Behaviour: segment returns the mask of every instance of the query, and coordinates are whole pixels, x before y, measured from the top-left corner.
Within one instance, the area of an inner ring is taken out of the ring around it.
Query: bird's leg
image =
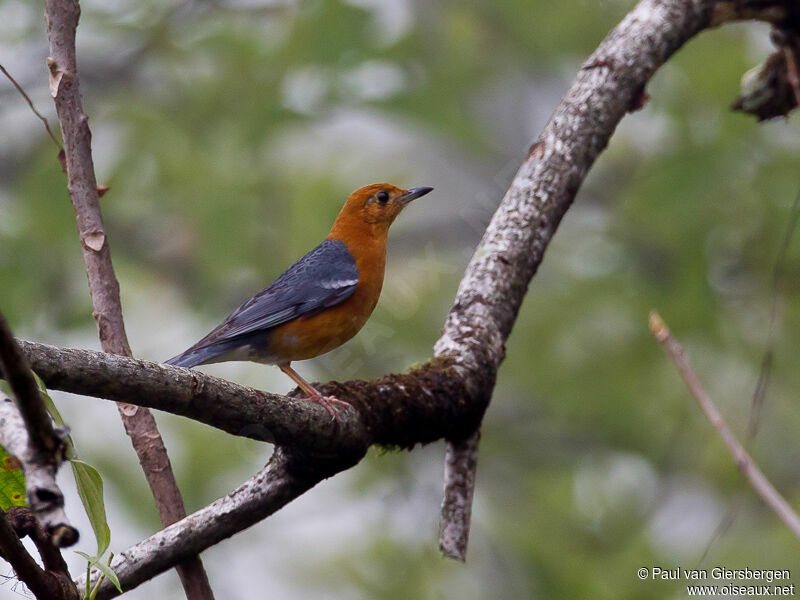
[[[306,394],[309,401],[320,403],[324,406],[335,420],[340,421],[340,418],[336,409],[336,405],[348,408],[352,406],[348,403],[337,399],[331,396],[324,396],[300,376],[295,370],[290,367],[289,363],[277,365],[281,371],[290,377]]]

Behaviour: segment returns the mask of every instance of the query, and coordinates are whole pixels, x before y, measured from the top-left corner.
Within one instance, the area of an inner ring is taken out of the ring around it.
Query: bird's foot
[[[341,417],[337,409],[337,405],[342,408],[352,408],[352,406],[347,402],[339,400],[332,396],[322,396],[320,393],[315,395],[308,395],[307,400],[320,404],[325,407],[331,416],[337,423],[341,423]]]

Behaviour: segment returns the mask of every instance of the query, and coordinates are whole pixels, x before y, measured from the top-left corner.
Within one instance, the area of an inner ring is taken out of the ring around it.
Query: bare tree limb
[[[51,95],[54,99],[64,142],[69,192],[75,211],[95,316],[103,351],[128,356],[132,355],[125,331],[118,285],[103,224],[91,149],[91,135],[80,95],[75,46],[75,38],[80,12],[79,0],[46,0],[46,21],[51,55],[48,59]],[[184,517],[186,513],[167,453],[154,418],[148,410],[132,405],[119,404],[118,408],[126,430],[136,451],[152,492],[162,523],[168,525]],[[187,557],[187,562],[177,569],[189,600],[214,600],[206,574],[199,557]]]
[[[59,550],[53,543],[51,536],[41,527],[30,508],[19,506],[8,508],[4,514],[0,510],[0,520],[6,521],[17,538],[16,542],[7,531],[0,533],[0,556],[6,553],[17,575],[40,600],[77,600],[79,593],[69,573],[68,567]],[[19,553],[25,550],[19,542],[26,536],[31,538],[39,553],[45,569],[40,568],[30,556],[25,557]]]
[[[20,412],[24,420],[30,435],[30,443],[36,446],[41,451],[54,456],[61,442],[55,434],[52,420],[46,409],[35,380],[25,357],[13,336],[7,322],[2,314],[0,314],[0,369],[17,399]]]
[[[199,552],[264,519],[327,477],[352,466],[361,456],[346,461],[339,457],[329,460],[316,456],[310,462],[307,456],[277,449],[266,467],[231,493],[173,525],[162,530],[116,556],[111,565],[120,580],[122,587],[126,591],[143,583],[194,553]],[[98,600],[115,597],[120,594],[107,580],[99,588]],[[77,587],[85,586],[85,578],[78,578]]]
[[[25,474],[27,502],[44,529],[51,535],[55,544],[60,547],[73,545],[78,539],[78,532],[69,522],[64,511],[64,497],[55,480],[57,470],[63,459],[62,455],[64,436],[59,434],[54,428],[26,359],[13,337],[5,318],[0,313],[0,371],[8,382],[17,402],[0,397],[0,443],[8,453],[18,458]]]
[[[39,600],[78,600],[79,596],[75,585],[65,573],[42,569],[26,550],[11,523],[7,513],[0,510],[0,556],[10,563],[16,575]]]
[[[504,355],[504,344],[510,333],[530,281],[541,263],[545,249],[593,163],[606,146],[618,123],[627,112],[640,108],[644,87],[660,66],[689,39],[711,24],[712,14],[719,3],[712,1],[644,0],[611,32],[584,64],[572,85],[523,162],[490,223],[462,279],[454,306],[447,318],[444,334],[435,347],[436,356],[448,355],[469,370],[491,365],[493,377]],[[448,509],[460,500],[446,497],[443,506],[441,532],[453,531],[459,525],[449,523],[450,516],[471,510],[468,505],[456,514]],[[718,22],[739,17],[748,3],[739,1],[726,15],[715,14]],[[476,462],[447,456],[447,463],[474,470]],[[460,475],[464,481],[474,480],[474,473]],[[447,454],[454,452],[453,446],[448,446]]]
[[[732,105],[732,109],[755,115],[759,121],[780,117],[784,117],[800,103],[800,78],[797,67],[797,58],[800,51],[800,22],[787,22],[783,27],[774,27],[771,33],[771,40],[778,49],[765,59],[761,64],[745,73],[741,80],[741,92]]]
[[[27,536],[31,538],[39,552],[46,570],[57,572],[69,577],[68,567],[59,549],[53,544],[50,536],[39,524],[30,508],[25,506],[14,506],[6,509],[5,516],[20,539]]]
[[[606,146],[617,125],[627,112],[641,108],[646,84],[664,62],[685,43],[703,29],[737,19],[759,19],[790,28],[798,24],[798,4],[787,0],[695,0],[643,0],[615,27],[587,60],[522,164],[491,221],[461,281],[455,303],[446,321],[444,334],[435,347],[435,356],[449,355],[466,368],[474,368],[483,363],[494,365],[493,376],[504,355],[504,344],[510,333],[528,286],[542,260],[545,249],[593,163]],[[441,531],[449,531],[455,526],[448,523],[449,513],[444,510],[457,500],[444,498]],[[456,457],[447,457],[446,461],[475,470],[476,461],[461,461]],[[463,480],[474,479],[474,475],[463,474]],[[455,450],[448,444],[448,454]]]
[[[654,336],[662,345],[669,358],[673,361],[684,381],[708,419],[718,432],[733,457],[734,461],[739,469],[762,499],[799,539],[800,537],[800,517],[769,481],[737,439],[704,389],[689,364],[682,348],[657,312],[650,312],[649,326]]]
[[[476,431],[472,436],[460,442],[447,442],[444,481],[444,497],[441,513],[439,540],[439,548],[445,556],[462,562],[466,561],[466,553],[470,528],[472,499],[473,500],[480,433]]]
[[[444,438],[460,439],[474,431],[483,413],[481,398],[469,394],[468,390],[481,389],[480,381],[464,385],[465,377],[446,358],[435,359],[405,374],[391,374],[374,381],[329,382],[318,387],[322,393],[347,399],[356,410],[342,410],[341,423],[334,421],[323,407],[305,400],[256,390],[197,371],[88,350],[66,349],[24,341],[19,341],[33,368],[49,388],[124,402],[135,402],[199,421],[233,434],[322,455],[345,455],[364,452],[371,443],[406,448]]]
[[[431,362],[405,375],[388,375],[375,382],[328,383],[322,390],[354,404],[357,414],[348,413],[340,428],[324,420],[324,412],[308,405],[174,368],[120,358],[102,359],[85,351],[63,350],[25,343],[35,369],[54,388],[119,398],[123,395],[145,406],[157,406],[248,437],[270,439],[292,448],[294,469],[305,472],[301,485],[281,474],[282,468],[274,465],[255,479],[273,474],[264,496],[255,493],[252,479],[231,496],[256,494],[263,518],[324,477],[357,461],[363,443],[397,443],[405,447],[443,437],[451,440],[464,439],[477,430],[491,393],[507,339],[530,282],[557,227],[587,173],[625,113],[641,107],[645,85],[662,63],[699,31],[735,18],[761,18],[777,24],[795,15],[796,5],[789,0],[740,0],[725,2],[714,0],[643,0],[607,37],[583,67],[537,142],[533,144],[469,264]],[[148,539],[158,541],[147,548],[139,544],[116,560],[113,567],[124,574],[127,587],[169,567],[188,553],[197,552],[246,526],[249,520],[228,519],[224,498]],[[320,455],[337,456],[345,448],[352,460],[336,461],[321,474],[313,466]],[[189,522],[198,527],[200,516],[215,523],[194,536]],[[301,448],[314,449],[313,460],[295,453]],[[79,371],[73,374],[60,365],[68,359]],[[242,393],[240,400],[229,405],[212,399],[233,399]],[[114,377],[102,377],[103,368],[114,370]],[[471,461],[464,461],[467,476]]]

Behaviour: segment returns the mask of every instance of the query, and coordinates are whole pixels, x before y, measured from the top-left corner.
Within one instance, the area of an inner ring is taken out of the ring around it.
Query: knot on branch
[[[800,102],[800,16],[796,16],[794,20],[772,30],[771,39],[777,50],[762,63],[744,74],[741,81],[741,92],[732,105],[731,109],[754,115],[760,121],[787,116]]]
[[[29,536],[33,536],[37,525],[35,518],[30,508],[22,506],[13,506],[6,509],[5,514],[6,519],[20,539]]]

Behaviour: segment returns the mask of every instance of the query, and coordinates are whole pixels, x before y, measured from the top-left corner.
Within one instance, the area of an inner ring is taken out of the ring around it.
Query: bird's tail
[[[190,368],[199,365],[212,362],[219,362],[219,358],[231,349],[230,344],[212,344],[212,345],[201,347],[193,347],[165,362],[165,364]]]
[[[202,363],[204,359],[199,356],[199,352],[190,350],[189,350],[172,358],[166,361],[165,364],[176,366],[191,368]]]

